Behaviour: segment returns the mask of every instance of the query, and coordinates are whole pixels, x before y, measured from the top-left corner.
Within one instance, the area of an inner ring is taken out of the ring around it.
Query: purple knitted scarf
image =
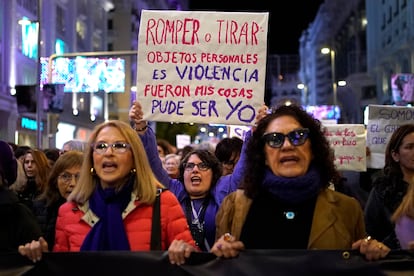
[[[316,196],[319,192],[323,186],[320,180],[320,174],[315,168],[311,166],[306,174],[302,176],[290,178],[276,176],[269,168],[266,168],[264,178],[261,186],[264,190],[268,191],[275,196],[285,203],[289,203],[296,204],[304,201]]]
[[[134,177],[131,177],[128,182],[120,191],[116,192],[114,188],[103,189],[99,183],[94,192],[89,200],[89,207],[100,219],[92,228],[86,237],[81,247],[81,251],[117,250],[130,250],[129,242],[125,230],[122,217],[122,212],[126,207],[130,201]]]

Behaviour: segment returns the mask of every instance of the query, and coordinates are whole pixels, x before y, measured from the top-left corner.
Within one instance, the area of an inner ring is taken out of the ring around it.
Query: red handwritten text
[[[200,27],[200,23],[199,20],[190,18],[185,18],[182,20],[167,20],[160,18],[158,20],[152,19],[147,20],[146,33],[146,45],[152,44],[153,45],[160,45],[169,43],[174,44],[194,45],[199,43],[199,39],[197,33]]]

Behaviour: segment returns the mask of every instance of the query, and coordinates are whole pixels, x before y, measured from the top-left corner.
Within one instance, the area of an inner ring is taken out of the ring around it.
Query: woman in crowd
[[[159,138],[157,140],[157,150],[159,155],[159,159],[160,158],[164,164],[165,159],[165,156],[171,153],[173,153],[172,151],[172,147],[170,143],[167,140]]]
[[[72,139],[65,142],[62,147],[62,153],[65,153],[69,151],[77,151],[84,152],[85,150],[86,144],[84,141],[75,139]]]
[[[49,163],[49,167],[52,168],[54,164],[60,156],[62,153],[60,149],[56,148],[45,148],[47,149],[43,149],[43,151],[45,154],[47,158]]]
[[[140,102],[134,102],[129,113],[130,118],[144,145],[151,166],[158,179],[172,191],[177,197],[186,215],[193,237],[196,241],[197,245],[204,251],[209,251],[215,240],[215,217],[223,198],[231,192],[236,190],[242,175],[242,171],[236,169],[234,174],[222,177],[222,170],[220,162],[210,150],[204,149],[195,149],[186,154],[182,159],[180,165],[180,175],[178,179],[170,178],[163,168],[157,152],[156,136],[151,128],[147,127],[147,123],[142,120],[143,114]]]
[[[0,225],[0,252],[16,252],[19,245],[40,237],[41,233],[40,227],[37,222],[35,217],[29,208],[25,204],[20,203],[14,191],[9,189],[9,184],[14,183],[17,176],[17,168],[19,161],[17,161],[8,143],[4,141],[0,141],[0,215],[2,222]]]
[[[19,191],[18,194],[20,201],[27,205],[29,208],[33,210],[33,202],[43,191],[47,181],[50,170],[49,162],[44,152],[40,150],[36,149],[31,149],[26,152],[23,161],[23,166],[27,179],[26,184],[22,191]]]
[[[320,123],[299,106],[279,106],[265,117],[266,110],[261,110],[263,115],[247,144],[246,157],[241,156],[245,161],[245,174],[241,186],[244,190],[237,190],[224,199],[216,218],[218,240],[210,251],[220,257],[234,257],[243,249],[357,249],[370,260],[386,256],[390,249],[385,245],[369,237],[362,239],[366,236],[362,208],[357,200],[328,188],[330,181],[338,181],[339,175],[335,169],[333,153],[326,138],[323,134]]]
[[[79,181],[68,198],[68,202],[60,206],[56,226],[56,236],[53,252],[73,251],[128,250],[134,251],[151,249],[151,231],[155,232],[151,225],[153,217],[153,208],[158,196],[160,201],[159,220],[155,221],[159,226],[160,234],[154,237],[161,251],[168,248],[170,262],[174,264],[182,264],[190,255],[192,251],[198,250],[192,237],[182,210],[175,196],[169,190],[161,191],[163,185],[157,181],[148,162],[144,148],[140,140],[136,138],[136,134],[126,123],[114,120],[106,122],[96,126],[89,139],[80,173]],[[47,242],[43,238],[19,247],[19,252],[34,261],[40,260],[43,251],[47,251]]]
[[[60,156],[56,161],[50,172],[49,177],[43,192],[34,202],[34,211],[39,223],[42,228],[43,235],[49,246],[49,250],[53,249],[55,237],[55,226],[59,207],[64,203],[65,203],[68,196],[70,194],[77,183],[83,159],[83,153],[79,151],[69,151]]]
[[[217,144],[215,148],[215,154],[219,161],[221,162],[223,171],[222,175],[232,174],[235,166],[239,159],[243,143],[243,139],[233,136],[235,137],[229,137],[221,139]]]
[[[403,224],[406,222],[407,217],[404,217],[406,211],[410,209],[410,204],[412,204],[414,179],[414,124],[405,124],[396,129],[390,138],[385,151],[385,163],[382,171],[383,175],[376,178],[374,182],[365,206],[365,218],[367,233],[375,237],[392,249],[407,248],[407,244],[400,244],[395,232],[392,216],[394,213],[394,219]],[[405,196],[406,200],[402,203]],[[411,228],[409,231],[414,232]]]
[[[167,154],[164,159],[164,167],[166,171],[171,178],[175,178],[175,179],[179,177],[179,172],[180,156],[176,154],[172,153],[168,154]]]

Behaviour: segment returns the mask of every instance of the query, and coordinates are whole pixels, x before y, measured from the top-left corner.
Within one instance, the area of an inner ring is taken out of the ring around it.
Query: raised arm
[[[237,162],[232,174],[226,175],[221,177],[217,183],[216,188],[217,202],[221,203],[221,202],[225,196],[234,191],[238,188],[243,179],[245,171],[245,167],[247,156],[245,155],[248,142],[254,130],[254,125],[248,132],[247,130],[240,154],[239,161]],[[256,117],[256,124],[263,118],[268,114],[268,108],[266,105],[262,105],[258,110]]]
[[[131,124],[138,134],[143,144],[151,167],[155,175],[160,182],[169,188],[171,179],[168,174],[163,167],[162,162],[158,154],[156,139],[155,133],[153,131],[148,125],[146,121],[142,120],[143,116],[142,107],[139,102],[135,101],[132,105],[129,112],[129,117],[131,121]]]

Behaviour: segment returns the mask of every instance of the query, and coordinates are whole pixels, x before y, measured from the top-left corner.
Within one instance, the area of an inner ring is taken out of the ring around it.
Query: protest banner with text
[[[365,126],[362,124],[328,124],[323,126],[324,134],[328,140],[331,147],[334,151],[335,158],[334,162],[338,170],[343,171],[366,171],[366,141]]]
[[[264,88],[266,75],[268,12],[258,13],[197,11],[143,10],[141,14],[140,28],[138,37],[137,98],[142,104],[144,113],[144,119],[152,121],[198,123],[216,123],[242,125],[253,125],[257,110],[264,102]]]
[[[401,125],[414,122],[414,108],[412,107],[391,106],[385,105],[369,105],[367,132],[367,147],[369,148],[370,154],[367,160],[367,167],[371,168],[382,169],[385,163],[385,150],[389,140],[394,131]]]

